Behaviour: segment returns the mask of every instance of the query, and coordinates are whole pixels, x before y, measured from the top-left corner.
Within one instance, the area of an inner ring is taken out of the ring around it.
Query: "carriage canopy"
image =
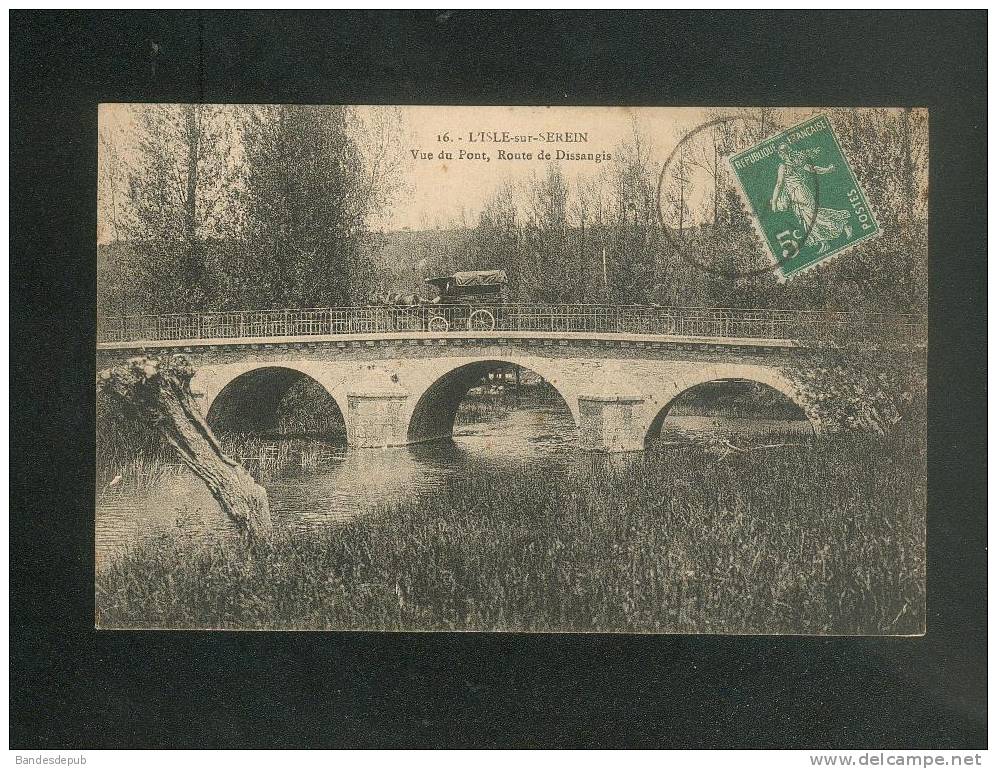
[[[433,278],[427,278],[425,282],[436,287],[443,296],[494,294],[500,293],[508,281],[506,270],[485,270],[483,271],[474,271],[458,272],[451,275]]]

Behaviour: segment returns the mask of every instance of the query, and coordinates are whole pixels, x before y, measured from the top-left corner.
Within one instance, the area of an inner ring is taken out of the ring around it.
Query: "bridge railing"
[[[589,304],[564,305],[508,304],[468,304],[378,307],[374,306],[317,308],[262,311],[101,317],[98,322],[97,342],[120,342],[205,340],[394,333],[433,333],[442,335],[466,331],[567,332],[730,338],[801,339],[822,336],[861,325],[864,330],[879,325],[909,327],[912,334],[917,325],[910,316],[780,310],[597,305]]]

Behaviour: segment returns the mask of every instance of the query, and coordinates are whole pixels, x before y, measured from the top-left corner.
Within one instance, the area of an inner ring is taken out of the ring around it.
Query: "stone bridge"
[[[211,423],[222,400],[263,420],[274,415],[284,393],[299,377],[310,377],[330,394],[344,416],[349,445],[361,448],[396,446],[450,437],[459,404],[469,389],[500,364],[514,364],[536,373],[558,390],[576,422],[581,447],[590,451],[617,452],[642,450],[659,432],[670,407],[681,393],[700,384],[721,380],[747,380],[768,385],[799,405],[817,430],[817,422],[793,382],[792,369],[800,354],[794,341],[782,338],[687,335],[672,331],[668,334],[579,331],[491,330],[438,333],[423,331],[281,335],[227,338],[142,339],[98,342],[98,365],[103,368],[132,355],[183,352],[197,369],[191,385]]]

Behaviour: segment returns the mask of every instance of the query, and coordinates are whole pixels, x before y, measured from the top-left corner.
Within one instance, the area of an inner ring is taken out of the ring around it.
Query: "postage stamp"
[[[880,233],[880,227],[838,141],[832,122],[826,115],[818,115],[729,157],[730,164],[760,235],[774,261],[781,279],[788,279]]]

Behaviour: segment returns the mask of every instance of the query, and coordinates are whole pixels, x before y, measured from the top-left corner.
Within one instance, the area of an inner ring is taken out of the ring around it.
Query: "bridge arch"
[[[733,366],[722,372],[714,370],[707,371],[698,376],[686,377],[676,383],[674,388],[652,414],[644,440],[645,447],[659,437],[665,420],[678,399],[683,395],[705,384],[717,382],[749,382],[761,384],[779,393],[798,407],[801,413],[807,420],[815,433],[820,431],[820,425],[814,418],[808,404],[791,380],[776,369],[760,366]]]
[[[576,425],[578,421],[577,398],[565,390],[563,383],[544,368],[540,370],[531,362],[522,362],[513,359],[489,358],[455,365],[436,377],[416,399],[408,418],[407,443],[419,443],[451,437],[460,404],[470,390],[482,380],[487,373],[498,367],[513,365],[542,377],[557,392]]]
[[[349,430],[341,401],[316,372],[308,370],[308,366],[283,363],[257,363],[219,372],[206,381],[199,382],[204,399],[203,407],[208,424],[215,430],[269,431],[277,428],[284,399],[294,386],[304,386],[314,390],[316,395],[326,402],[317,404],[319,408],[324,407],[332,417],[342,421],[343,429]]]

